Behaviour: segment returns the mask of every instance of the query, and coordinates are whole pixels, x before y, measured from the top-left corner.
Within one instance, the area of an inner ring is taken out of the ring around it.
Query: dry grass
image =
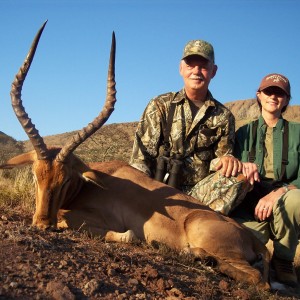
[[[11,170],[0,170],[0,207],[6,210],[11,209],[17,208],[21,211],[25,213],[26,215],[32,213],[34,210],[34,185],[33,178],[30,167],[25,167],[21,169]]]

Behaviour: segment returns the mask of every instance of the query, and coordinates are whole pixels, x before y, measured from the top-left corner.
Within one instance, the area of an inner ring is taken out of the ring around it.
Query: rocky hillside
[[[88,162],[93,161],[106,161],[115,159],[119,160],[128,161],[130,157],[135,130],[136,130],[137,122],[132,122],[128,123],[122,123],[105,125],[90,138],[74,152]],[[247,100],[241,100],[230,102],[225,104],[233,113],[235,115],[237,128],[246,123],[258,117],[259,113],[259,109],[254,98]],[[28,151],[32,149],[32,145],[29,141],[19,142],[8,136],[0,132],[0,143],[1,147],[0,152],[0,160],[4,159],[8,156],[24,151]],[[44,138],[47,145],[63,146],[76,131],[54,135],[48,136]],[[290,106],[285,113],[285,118],[295,121],[300,122],[300,106]]]
[[[236,121],[236,126],[237,128],[250,121],[257,118],[258,117],[260,113],[259,108],[257,104],[255,99],[250,99],[246,100],[240,100],[226,103],[225,105],[231,110],[235,117]],[[284,114],[284,116],[287,120],[291,121],[300,122],[300,106],[296,105],[288,107],[288,108]]]
[[[131,123],[122,123],[105,125],[76,149],[75,153],[81,157],[87,162],[98,161],[121,160],[125,161],[129,160],[133,143],[134,135],[137,126],[137,122],[133,122]],[[75,131],[66,133],[44,137],[45,144],[55,146],[62,146],[77,132]],[[29,140],[23,143],[25,151],[33,149]]]
[[[11,137],[0,131],[0,161],[3,161],[13,156],[23,152],[24,148],[23,149],[24,146],[22,142],[19,142],[14,139]]]

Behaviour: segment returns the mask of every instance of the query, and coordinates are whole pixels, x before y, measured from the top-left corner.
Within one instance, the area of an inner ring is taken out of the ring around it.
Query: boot
[[[298,284],[298,282],[293,261],[291,261],[283,259],[273,256],[271,262],[276,274],[277,280],[282,283],[288,285],[292,287],[296,287]]]

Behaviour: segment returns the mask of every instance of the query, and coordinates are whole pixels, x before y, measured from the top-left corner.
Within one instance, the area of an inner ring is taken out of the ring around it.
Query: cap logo
[[[284,76],[280,74],[276,73],[272,73],[265,76],[262,80],[259,87],[258,91],[261,91],[269,87],[273,86],[278,87],[284,91],[289,97],[291,96],[290,91],[290,84],[288,79]]]
[[[280,75],[279,75],[275,74],[277,75],[272,75],[267,77],[266,80],[272,80],[273,82],[277,82],[284,81],[282,82],[287,83],[287,80],[283,77]]]

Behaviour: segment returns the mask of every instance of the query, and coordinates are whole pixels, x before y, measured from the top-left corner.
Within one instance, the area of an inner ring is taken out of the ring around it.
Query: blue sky
[[[191,39],[203,39],[212,43],[215,49],[216,62],[218,69],[217,75],[211,82],[210,89],[215,98],[224,103],[237,100],[253,98],[262,77],[268,73],[277,72],[284,74],[290,79],[292,87],[292,105],[300,105],[300,0],[118,0],[0,0],[0,130],[18,140],[26,140],[27,137],[14,115],[10,102],[10,91],[11,83],[26,55],[37,31],[46,19],[48,22],[43,34],[33,63],[23,87],[22,98],[26,110],[42,136],[57,134],[80,129],[88,124],[99,112],[103,105],[105,97],[107,69],[112,31],[116,32],[117,46],[116,66],[117,100],[115,110],[107,123],[114,123],[138,121],[146,105],[152,97],[170,91],[180,90],[183,85],[178,69],[184,45]]]

